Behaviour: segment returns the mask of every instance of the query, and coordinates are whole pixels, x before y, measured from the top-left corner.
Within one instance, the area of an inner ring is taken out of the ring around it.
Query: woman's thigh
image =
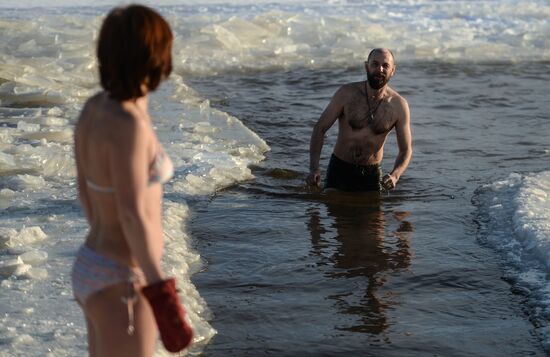
[[[150,306],[143,296],[136,291],[137,300],[134,304],[134,332],[131,336],[128,332],[129,320],[128,304],[124,301],[128,295],[128,283],[120,283],[106,288],[89,297],[86,302],[84,309],[86,316],[93,328],[93,346],[90,346],[90,351],[94,351],[99,356],[153,356],[157,335],[157,327]]]

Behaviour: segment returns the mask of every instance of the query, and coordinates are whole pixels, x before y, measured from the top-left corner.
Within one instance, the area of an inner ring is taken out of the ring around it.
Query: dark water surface
[[[307,356],[545,356],[522,296],[511,293],[510,285],[502,279],[503,262],[496,252],[480,243],[475,208],[470,202],[476,188],[514,172],[535,172],[550,168],[550,157],[543,151],[548,148],[550,103],[544,98],[550,74],[550,64],[539,63],[478,65],[455,65],[440,63],[411,63],[400,65],[391,85],[409,100],[413,125],[414,159],[395,191],[379,196],[326,195],[308,192],[303,183],[308,169],[311,128],[339,85],[363,79],[360,67],[349,69],[297,70],[281,73],[228,74],[212,78],[191,78],[189,83],[215,106],[236,116],[268,142],[271,148],[264,163],[252,169],[256,179],[219,192],[212,200],[191,204],[194,214],[189,226],[198,250],[207,263],[207,269],[192,278],[214,315],[212,324],[219,332],[203,353],[208,356],[248,355]],[[396,151],[394,134],[387,140],[383,171],[391,170]],[[326,138],[321,167],[325,168],[338,130],[335,124]]]

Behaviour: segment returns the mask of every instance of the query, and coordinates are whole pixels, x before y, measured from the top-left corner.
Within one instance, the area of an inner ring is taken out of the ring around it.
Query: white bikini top
[[[170,180],[174,174],[174,170],[173,163],[161,147],[151,164],[149,170],[149,177],[148,184],[149,186],[158,183],[163,184]],[[92,181],[90,179],[86,179],[87,185],[89,188],[97,192],[108,193],[114,193],[115,191],[113,187],[107,186],[101,186],[96,184]]]

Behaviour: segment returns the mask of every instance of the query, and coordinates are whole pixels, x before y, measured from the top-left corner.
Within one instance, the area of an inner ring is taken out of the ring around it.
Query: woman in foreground
[[[175,281],[164,277],[161,266],[163,250],[162,206],[163,184],[173,175],[173,166],[157,139],[148,112],[148,93],[155,90],[172,70],[171,55],[172,33],[168,24],[160,15],[151,9],[140,5],[133,5],[112,10],[103,22],[98,41],[97,52],[101,84],[104,90],[86,101],[75,128],[75,152],[80,200],[90,227],[86,241],[78,251],[72,274],[73,292],[84,313],[87,323],[90,356],[149,356],[153,354],[158,330],[168,351],[177,352],[188,346],[192,339],[192,332],[184,319],[184,313],[175,290]]]

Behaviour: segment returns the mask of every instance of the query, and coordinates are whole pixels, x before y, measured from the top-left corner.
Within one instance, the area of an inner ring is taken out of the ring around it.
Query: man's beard
[[[368,70],[367,73],[367,79],[369,84],[371,88],[377,90],[381,88],[386,85],[389,81],[389,76],[381,74],[377,75],[372,75]]]

